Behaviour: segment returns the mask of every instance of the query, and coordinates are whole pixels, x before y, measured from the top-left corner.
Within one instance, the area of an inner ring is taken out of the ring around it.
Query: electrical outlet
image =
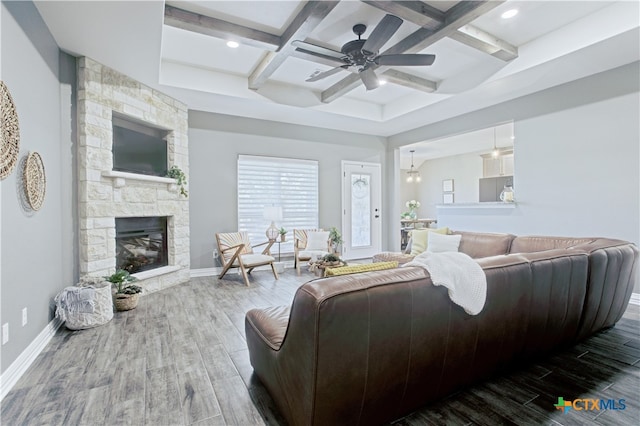
[[[28,321],[27,313],[27,309],[25,306],[22,311],[22,326],[24,326],[26,325]]]
[[[2,326],[2,343],[3,345],[8,342],[9,338],[9,325],[10,324],[6,323]]]
[[[214,259],[218,259],[219,255],[220,254],[216,251],[213,252],[213,257]]]

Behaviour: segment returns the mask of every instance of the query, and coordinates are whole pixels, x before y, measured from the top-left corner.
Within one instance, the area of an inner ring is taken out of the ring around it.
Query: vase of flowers
[[[420,202],[416,200],[411,200],[406,203],[407,208],[409,208],[409,217],[412,219],[416,219],[417,217],[416,209],[420,207]]]

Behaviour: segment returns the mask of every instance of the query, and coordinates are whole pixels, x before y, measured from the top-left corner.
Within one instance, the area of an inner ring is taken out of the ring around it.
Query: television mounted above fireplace
[[[113,114],[113,143],[112,147],[113,159],[113,170],[162,177],[166,176],[168,165],[167,135],[168,131],[126,118],[121,115]]]

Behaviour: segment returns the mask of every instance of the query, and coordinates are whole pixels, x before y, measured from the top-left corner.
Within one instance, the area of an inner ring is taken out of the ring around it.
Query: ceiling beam
[[[446,14],[423,3],[415,1],[363,1],[363,2],[377,8],[420,26],[425,28],[434,29],[434,24],[437,25],[445,21]],[[505,61],[513,60],[519,55],[516,47],[482,30],[471,25],[465,25],[450,35],[450,38],[476,49]]]
[[[444,22],[435,30],[424,28],[419,29],[381,54],[418,53],[427,47],[446,37],[448,37],[463,26],[468,24],[485,13],[500,5],[505,0],[486,0],[484,1],[462,1],[454,6],[446,13]],[[355,88],[361,83],[358,75],[351,75],[338,82],[322,92],[321,97],[322,102],[328,103],[342,96]],[[381,73],[390,68],[382,66],[377,68]]]
[[[388,82],[404,86],[413,89],[429,93],[434,92],[437,88],[437,83],[433,81],[403,72],[391,69],[381,73]]]
[[[308,1],[284,32],[280,39],[280,44],[278,48],[277,53],[269,52],[254,69],[249,77],[248,84],[249,88],[253,90],[260,88],[285,60],[292,55],[297,47],[291,45],[291,41],[296,40],[304,40],[317,26],[335,7],[340,1]]]
[[[281,42],[281,37],[268,33],[247,27],[235,24],[215,18],[199,14],[181,9],[165,4],[164,23],[177,28],[219,38],[225,40],[232,40],[263,49],[274,51],[280,48]]]
[[[452,34],[450,38],[500,59],[505,61],[509,61],[518,57],[518,48],[478,28],[471,25],[465,25]]]
[[[405,20],[426,28],[436,29],[438,25],[444,22],[445,18],[445,13],[427,4],[417,1],[374,1],[362,0],[362,2],[391,14]]]

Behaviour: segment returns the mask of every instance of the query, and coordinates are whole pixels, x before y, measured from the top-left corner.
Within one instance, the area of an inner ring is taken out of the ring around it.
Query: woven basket
[[[78,330],[96,327],[104,324],[110,321],[113,317],[113,307],[111,289],[111,284],[107,282],[93,284],[92,286],[95,290],[94,306],[95,308],[93,313],[70,312],[63,308],[58,304],[56,311],[56,316],[64,320],[67,328],[73,330]],[[56,296],[56,303],[58,303],[58,296]]]
[[[117,311],[125,311],[130,310],[136,308],[138,302],[139,294],[117,294],[117,293],[113,295],[113,300],[115,307]]]

